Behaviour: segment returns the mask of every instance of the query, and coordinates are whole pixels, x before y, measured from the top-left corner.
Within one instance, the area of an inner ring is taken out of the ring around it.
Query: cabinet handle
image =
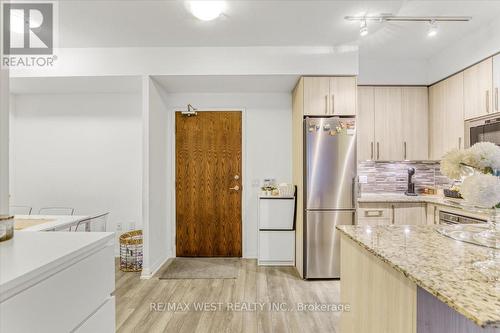
[[[328,114],[328,95],[325,95],[325,114]]]
[[[499,111],[499,107],[498,104],[499,106],[498,98],[499,92],[498,94],[499,88],[497,88],[499,87],[495,88],[495,107],[496,111]]]
[[[407,158],[407,143],[405,140],[404,145],[404,160],[408,159]]]
[[[392,224],[395,224],[395,206],[393,205],[391,205],[392,211]]]
[[[383,215],[383,210],[365,210],[364,214],[366,218],[367,217],[382,217]]]
[[[371,158],[369,159],[373,160],[374,158],[374,143],[372,140],[371,145]]]
[[[380,156],[380,146],[378,141],[377,143],[377,160],[379,160]]]
[[[458,140],[458,148],[459,150],[462,149],[462,137],[459,137]]]
[[[490,112],[489,107],[489,90],[486,90],[486,112],[488,113]]]
[[[332,113],[331,113],[332,115],[335,114],[335,108],[334,110],[335,106],[335,97],[333,93],[332,95]]]

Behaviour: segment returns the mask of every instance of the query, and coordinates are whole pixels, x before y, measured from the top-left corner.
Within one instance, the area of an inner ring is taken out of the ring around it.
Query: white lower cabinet
[[[360,203],[357,211],[358,215],[357,222],[358,225],[368,225],[372,226],[381,225],[388,225],[392,224],[397,225],[423,225],[427,223],[426,207],[426,203]]]
[[[76,331],[80,332],[107,333],[115,332],[115,299],[111,296],[115,288],[114,246],[111,234],[109,244],[99,249],[93,249],[78,258],[69,255],[67,261],[61,265],[48,268],[42,279],[37,276],[26,277],[27,287],[0,303],[0,332],[19,333],[38,332],[36,333],[72,332]],[[19,241],[20,236],[16,235],[13,241]]]
[[[426,203],[396,203],[392,205],[394,211],[393,218],[393,225],[424,225],[427,223],[426,208]]]
[[[259,242],[258,255],[258,265],[270,265],[295,266],[295,231],[259,231],[259,237],[258,244]]]
[[[90,317],[77,328],[74,332],[79,333],[101,333],[114,332],[116,331],[115,324],[115,320],[110,320],[110,318],[115,318],[115,297],[113,296],[108,298],[104,304]]]

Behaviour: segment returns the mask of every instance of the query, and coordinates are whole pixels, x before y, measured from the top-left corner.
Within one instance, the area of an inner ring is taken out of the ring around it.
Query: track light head
[[[432,37],[436,36],[438,32],[438,28],[437,24],[435,20],[431,20],[429,23],[429,26],[427,34],[428,37]]]
[[[360,36],[366,36],[368,33],[367,21],[366,20],[362,20],[361,22],[360,20]]]

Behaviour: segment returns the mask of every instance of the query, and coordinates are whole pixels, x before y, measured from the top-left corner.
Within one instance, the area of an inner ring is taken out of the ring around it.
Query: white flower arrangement
[[[462,151],[458,150],[453,150],[445,154],[441,162],[441,173],[452,179],[456,179],[465,178],[461,186],[460,192],[463,198],[471,204],[482,207],[490,208],[495,206],[500,209],[500,178],[494,174],[500,170],[500,147],[490,142],[482,142],[476,144],[470,148]],[[476,172],[471,175],[464,173],[465,167],[473,168]]]

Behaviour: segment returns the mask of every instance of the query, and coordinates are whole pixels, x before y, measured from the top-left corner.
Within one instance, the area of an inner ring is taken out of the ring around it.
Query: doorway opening
[[[187,116],[179,112],[175,112],[175,159],[176,247],[176,257],[242,257],[242,111],[202,111],[193,116]]]

